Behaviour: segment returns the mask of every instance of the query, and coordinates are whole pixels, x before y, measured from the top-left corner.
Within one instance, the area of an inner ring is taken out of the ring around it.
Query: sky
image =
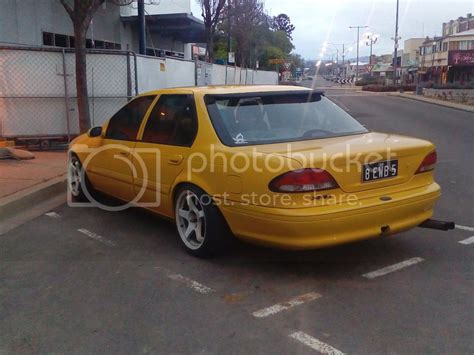
[[[324,42],[333,43],[339,46],[329,44],[324,59],[330,59],[331,55],[336,56],[336,47],[342,52],[342,43],[347,43],[346,48],[353,46],[352,52],[346,54],[346,59],[355,57],[357,38],[357,30],[347,28],[351,26],[369,26],[369,28],[360,30],[361,36],[367,32],[379,35],[379,40],[373,47],[374,55],[388,54],[393,52],[395,31],[396,0],[265,0],[265,6],[270,15],[275,16],[281,13],[288,14],[296,28],[293,34],[295,48],[295,52],[307,59],[318,59]],[[441,35],[442,23],[474,12],[474,0],[400,0],[399,23],[400,49],[404,40],[409,38]],[[192,11],[197,16],[201,13],[196,0],[192,0]],[[360,56],[369,55],[369,48],[364,45],[360,47]]]

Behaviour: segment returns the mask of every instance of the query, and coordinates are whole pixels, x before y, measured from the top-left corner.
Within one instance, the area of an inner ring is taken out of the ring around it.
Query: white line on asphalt
[[[57,213],[55,212],[49,212],[44,214],[47,216],[53,218],[58,218],[62,217]]]
[[[291,334],[290,333],[290,337],[317,351],[322,354],[333,355],[344,355],[344,353],[337,349],[303,332],[299,331]]]
[[[301,305],[307,302],[315,300],[321,297],[321,295],[317,293],[312,292],[294,298],[286,302],[279,303],[269,307],[259,310],[260,311],[253,312],[253,316],[257,318],[263,318],[291,308],[295,306]]]
[[[424,261],[424,259],[417,257],[410,259],[381,269],[362,275],[364,277],[368,279],[373,279],[402,269],[416,264]]]
[[[474,236],[471,237],[466,239],[459,242],[461,244],[465,245],[469,245],[474,243]]]
[[[213,289],[203,285],[196,281],[190,279],[180,274],[172,274],[167,276],[173,280],[181,282],[188,287],[199,293],[204,294],[208,294],[214,291],[213,290]]]
[[[456,227],[456,229],[467,231],[474,232],[474,228],[472,227],[465,226],[459,225],[454,226]]]
[[[114,247],[116,246],[116,243],[105,238],[101,236],[86,229],[78,229],[78,233],[79,232],[87,236],[92,239],[93,239],[103,244]]]

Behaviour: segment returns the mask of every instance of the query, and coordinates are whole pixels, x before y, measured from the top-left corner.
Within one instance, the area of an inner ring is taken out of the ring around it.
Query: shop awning
[[[163,36],[172,38],[175,40],[185,43],[200,43],[205,42],[205,29],[203,21],[190,14],[184,13],[179,13],[175,14],[146,15],[145,19],[148,30],[152,33],[157,33]],[[138,16],[122,16],[120,20],[124,23],[128,23],[138,27]]]

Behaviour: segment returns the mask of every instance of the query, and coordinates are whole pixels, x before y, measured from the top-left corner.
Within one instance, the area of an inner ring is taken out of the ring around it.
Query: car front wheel
[[[84,185],[88,190],[89,194],[92,195],[93,191],[92,187],[88,181],[87,176],[79,159],[75,155],[71,155],[68,162],[67,179],[69,192],[70,192],[73,200],[79,202],[87,202],[88,198],[84,191]]]

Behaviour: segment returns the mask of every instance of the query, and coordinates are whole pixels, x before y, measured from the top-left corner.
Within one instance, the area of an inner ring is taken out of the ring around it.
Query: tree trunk
[[[210,32],[208,32],[207,37],[207,44],[208,59],[210,63],[213,63],[214,61],[214,37],[212,33]]]
[[[81,134],[87,132],[90,128],[91,122],[88,98],[87,77],[86,52],[86,37],[87,27],[82,24],[74,23],[75,45],[75,49],[76,53],[75,57],[76,67],[76,79],[77,101],[79,117],[79,128]]]

